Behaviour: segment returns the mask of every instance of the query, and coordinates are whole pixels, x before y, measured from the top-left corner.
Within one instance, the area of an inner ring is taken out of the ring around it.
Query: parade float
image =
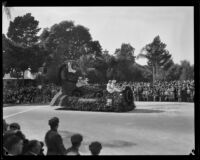
[[[72,67],[71,62],[68,62],[64,64],[59,68],[58,76],[59,82],[60,80],[61,89],[59,93],[53,98],[50,104],[50,105],[55,106],[59,106],[67,110],[91,111],[116,112],[125,112],[133,110],[137,106],[135,106],[133,97],[133,93],[130,87],[128,86],[127,86],[119,91],[109,91],[108,88],[108,84],[106,88],[106,86],[96,85],[88,83],[88,79],[87,78],[79,77],[81,76],[76,73],[76,70],[73,70]]]

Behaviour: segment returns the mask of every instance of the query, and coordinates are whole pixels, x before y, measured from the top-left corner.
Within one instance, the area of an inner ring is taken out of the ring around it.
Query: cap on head
[[[60,120],[56,117],[54,117],[49,120],[49,125],[53,127],[58,125],[59,121]]]

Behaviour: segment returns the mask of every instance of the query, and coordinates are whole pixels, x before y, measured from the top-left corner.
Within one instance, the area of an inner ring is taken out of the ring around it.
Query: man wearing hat
[[[59,119],[56,117],[54,117],[49,120],[50,130],[46,133],[45,137],[45,141],[47,148],[47,155],[62,155],[66,154],[66,149],[63,143],[62,137],[60,135],[57,131],[59,123]]]

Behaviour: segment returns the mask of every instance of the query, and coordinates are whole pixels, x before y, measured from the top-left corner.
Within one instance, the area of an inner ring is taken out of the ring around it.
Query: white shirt
[[[108,83],[107,86],[107,90],[109,93],[113,93],[114,91],[114,90],[111,83]]]
[[[71,64],[72,63],[68,62],[68,72],[75,73],[76,71],[77,70],[73,70],[71,66]]]

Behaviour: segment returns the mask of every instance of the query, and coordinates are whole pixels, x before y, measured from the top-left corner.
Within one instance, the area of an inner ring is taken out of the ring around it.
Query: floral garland
[[[80,98],[78,97],[66,96],[63,100],[62,104],[60,104],[68,110],[72,110],[89,111],[95,111],[112,112],[123,112],[132,110],[136,106],[132,105],[127,105],[127,104],[124,99],[123,95],[116,92],[112,94],[106,93],[104,91],[103,97],[95,99],[95,101],[87,101],[88,98],[93,98],[93,96],[91,95],[86,96],[88,97],[82,97],[86,99],[87,100],[83,102],[79,100]],[[112,99],[112,105],[108,106],[106,105],[107,101],[107,99]]]

